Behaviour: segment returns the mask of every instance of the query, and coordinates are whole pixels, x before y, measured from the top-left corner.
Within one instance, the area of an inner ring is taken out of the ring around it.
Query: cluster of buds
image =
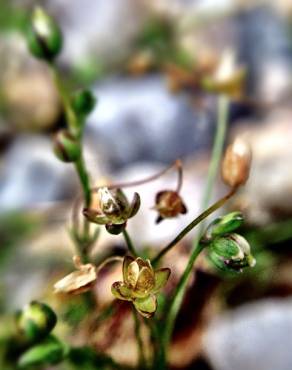
[[[115,297],[121,300],[131,301],[139,313],[146,318],[153,316],[157,308],[157,300],[155,295],[164,287],[167,282],[171,272],[169,268],[163,268],[156,270],[153,269],[149,260],[144,260],[139,257],[135,259],[129,256],[125,256],[123,263],[123,281],[114,282],[111,289]]]
[[[177,191],[167,190],[158,192],[156,196],[154,209],[156,209],[159,214],[156,220],[156,224],[160,222],[164,219],[177,217],[179,214],[183,214],[187,213],[187,209],[181,197]]]
[[[110,189],[107,187],[103,187],[98,189],[97,196],[98,202],[96,208],[85,208],[83,211],[84,216],[91,222],[101,225],[105,225],[108,232],[115,235],[121,233],[125,229],[126,225],[128,219],[136,215],[140,207],[140,197],[138,193],[134,193],[133,199],[130,204],[125,195],[121,189]]]
[[[233,212],[231,213],[216,219],[209,225],[201,241],[208,246],[210,260],[220,269],[229,271],[242,272],[242,269],[246,267],[251,267],[255,266],[256,261],[251,253],[250,246],[246,239],[234,232],[243,222],[243,215],[239,212]]]

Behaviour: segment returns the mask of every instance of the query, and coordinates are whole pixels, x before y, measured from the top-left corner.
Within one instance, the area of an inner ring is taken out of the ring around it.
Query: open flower
[[[139,257],[135,259],[129,256],[125,256],[123,263],[123,282],[120,281],[113,283],[111,290],[115,297],[121,300],[132,301],[132,302],[139,313],[146,318],[153,316],[157,308],[157,300],[155,295],[164,287],[167,282],[171,272],[169,268],[162,268],[154,271],[149,260],[145,261]]]
[[[77,270],[69,274],[59,281],[54,285],[54,289],[55,293],[79,294],[87,291],[91,289],[95,282],[97,278],[97,274],[96,267],[92,264],[82,264],[79,256],[74,256],[73,259],[75,266]]]
[[[170,190],[166,190],[158,192],[156,196],[154,209],[156,209],[159,214],[156,220],[156,224],[160,222],[166,218],[174,218],[180,214],[184,214],[188,211],[181,197],[178,192]]]
[[[84,216],[91,222],[102,225],[106,225],[108,231],[114,234],[121,232],[126,224],[127,220],[135,215],[138,211],[140,207],[140,197],[138,193],[134,193],[133,201],[129,204],[128,200],[124,194],[121,189],[110,189],[106,187],[103,187],[98,190],[98,204],[95,209],[91,208],[85,208],[83,211]],[[117,225],[117,227],[112,227]]]

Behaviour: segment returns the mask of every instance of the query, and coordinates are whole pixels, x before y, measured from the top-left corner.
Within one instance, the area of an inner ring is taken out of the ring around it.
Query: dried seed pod
[[[96,281],[97,277],[96,267],[92,264],[82,264],[79,256],[74,256],[73,259],[75,266],[77,270],[69,274],[59,281],[54,285],[54,289],[55,293],[78,294],[83,293],[90,290]]]
[[[221,170],[223,181],[228,185],[233,188],[243,185],[248,179],[250,170],[251,162],[251,150],[249,146],[245,141],[238,137],[234,142],[227,147],[223,160]]]
[[[136,215],[140,207],[140,197],[138,193],[134,193],[133,199],[130,204],[125,195],[121,189],[110,189],[106,187],[103,187],[98,190],[97,197],[98,203],[95,208],[85,208],[83,211],[83,215],[91,222],[102,225],[106,225],[108,231],[113,234],[122,232],[128,219]]]
[[[27,33],[27,39],[28,47],[32,54],[36,57],[47,61],[51,61],[58,55],[61,50],[63,42],[62,35],[61,31],[57,23],[40,7],[36,7],[32,15],[31,21],[28,28]]]
[[[54,140],[53,149],[55,154],[61,161],[69,163],[74,162],[78,160],[81,154],[81,151],[80,140],[73,135],[69,130],[61,130],[55,135]]]
[[[159,213],[158,217],[156,221],[157,223],[161,222],[164,218],[173,218],[179,215],[180,214],[184,214],[188,211],[181,197],[176,191],[166,190],[158,193],[157,193],[155,201],[155,207],[154,207],[158,212]]]

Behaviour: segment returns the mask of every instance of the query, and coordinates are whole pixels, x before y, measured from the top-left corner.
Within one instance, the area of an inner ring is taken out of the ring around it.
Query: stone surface
[[[220,316],[212,322],[207,331],[204,340],[204,349],[207,356],[215,370],[290,370],[292,366],[291,346],[292,340],[292,301],[290,297],[289,299],[275,299],[263,300],[256,303],[247,304]]]

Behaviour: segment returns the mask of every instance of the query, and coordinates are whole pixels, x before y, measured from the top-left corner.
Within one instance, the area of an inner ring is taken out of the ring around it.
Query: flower
[[[103,187],[98,190],[98,204],[96,209],[89,208],[85,208],[83,211],[84,216],[91,222],[102,225],[106,225],[109,232],[116,234],[123,231],[123,230],[126,225],[127,220],[135,215],[138,211],[140,207],[140,197],[138,193],[134,193],[133,201],[129,204],[128,200],[124,194],[121,189],[110,189],[106,187]],[[118,225],[121,227],[112,228],[111,225]]]
[[[179,215],[180,214],[184,214],[188,211],[181,197],[178,193],[178,192],[170,190],[164,190],[166,191],[162,191],[158,192],[156,196],[154,209],[156,209],[157,210],[159,214],[157,219],[156,222],[157,223],[161,222],[163,219],[168,218],[173,218]]]
[[[96,267],[92,264],[82,264],[79,256],[74,256],[73,259],[75,266],[77,270],[71,273],[63,278],[54,285],[54,289],[55,293],[79,294],[87,291],[91,289],[97,278],[97,274]]]
[[[123,281],[114,282],[111,289],[113,295],[117,298],[121,300],[131,301],[139,313],[146,318],[152,317],[156,311],[157,307],[157,300],[155,295],[164,287],[167,282],[171,272],[170,268],[162,268],[154,271],[149,260],[146,261],[139,257],[135,259],[130,256],[125,256],[123,263]]]

